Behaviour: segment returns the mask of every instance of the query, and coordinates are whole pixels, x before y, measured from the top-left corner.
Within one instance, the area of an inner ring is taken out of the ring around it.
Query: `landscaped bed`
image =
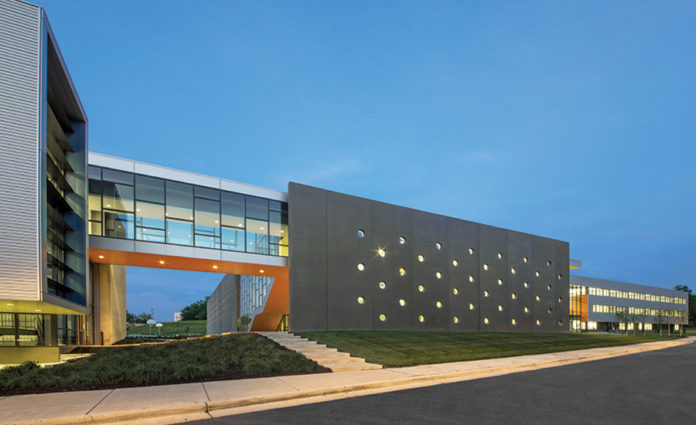
[[[584,349],[601,347],[633,344],[668,339],[666,335],[662,337],[656,334],[638,335],[583,334],[573,333],[525,333],[477,332],[410,331],[315,331],[297,333],[302,336],[358,357],[365,358],[367,362],[382,364],[386,367],[394,367],[473,360]]]
[[[48,368],[42,368],[32,363],[26,363],[20,366],[7,368],[0,371],[0,395],[79,390],[101,389],[235,379],[265,376],[329,372],[296,352],[287,350],[260,335],[252,334],[234,334],[232,335],[133,347],[104,348],[89,358]]]

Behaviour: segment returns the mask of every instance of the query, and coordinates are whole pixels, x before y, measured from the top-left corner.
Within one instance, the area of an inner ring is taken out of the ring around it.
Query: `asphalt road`
[[[340,400],[206,420],[198,423],[202,425],[243,424],[504,424],[654,424],[687,425],[696,424],[696,343],[686,346],[591,362],[463,382]]]

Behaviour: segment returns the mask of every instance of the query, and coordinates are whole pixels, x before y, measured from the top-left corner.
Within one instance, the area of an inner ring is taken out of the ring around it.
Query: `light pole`
[[[146,322],[149,326],[149,334],[151,337],[151,329],[152,325],[156,324],[157,323],[154,319],[150,319]]]
[[[155,327],[156,326],[158,330],[158,336],[161,336],[161,329],[163,326],[163,324],[161,323],[156,323]]]

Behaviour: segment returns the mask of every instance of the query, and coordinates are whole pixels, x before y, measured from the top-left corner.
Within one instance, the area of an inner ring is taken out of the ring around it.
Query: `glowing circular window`
[[[516,274],[516,268],[512,267],[514,268],[511,268],[511,274],[514,274],[512,275]]]
[[[405,276],[406,274],[406,269],[404,268],[400,268],[399,271],[400,276]]]
[[[538,303],[540,300],[540,296],[537,295],[535,298],[535,299]]]
[[[474,253],[475,252],[473,248],[469,248],[468,251],[469,255],[473,255]]]
[[[443,304],[439,301],[438,300],[435,304],[438,309],[442,308]]]
[[[435,246],[437,250],[441,250],[442,246],[442,244],[438,242],[434,244],[436,245]]]
[[[382,322],[386,321],[387,317],[385,314],[380,314],[379,316],[379,320]]]
[[[383,290],[384,289],[386,288],[386,282],[382,281],[381,280],[378,284],[378,287]]]
[[[469,306],[469,310],[474,310],[475,307],[473,303],[470,303]]]
[[[502,305],[498,305],[498,311],[503,311],[503,307]]]
[[[517,297],[515,293],[513,293],[515,292],[511,293],[511,299],[515,300],[516,298],[517,300]]]
[[[489,324],[489,320],[486,316],[484,319],[484,324]]]
[[[498,252],[497,255],[498,259],[502,259],[503,257],[503,256],[502,252]]]
[[[547,290],[550,291],[552,290],[552,285],[550,284],[547,285]]]
[[[523,257],[523,261],[524,263],[528,263],[528,257]]]
[[[499,286],[502,286],[503,284],[503,280],[499,278],[498,280],[497,278],[497,282]]]
[[[424,256],[422,255],[418,255],[418,257],[417,258],[419,262],[424,262]]]
[[[489,267],[487,266],[489,265],[485,264],[484,263],[483,268],[486,272],[487,271]]]
[[[458,265],[458,260],[454,259],[453,261],[452,259],[452,265],[455,267],[459,266]]]
[[[538,326],[542,325],[541,324],[541,321],[540,320],[536,320],[535,324]]]
[[[524,288],[529,288],[529,283],[525,281],[523,284]]]
[[[552,308],[548,308],[547,310],[547,314],[552,314]]]
[[[529,308],[525,306],[524,308],[524,312],[527,313],[529,313]]]
[[[386,254],[385,250],[380,248],[377,252],[379,256],[383,258]]]
[[[437,279],[441,279],[442,278],[442,274],[440,272],[436,272],[435,275]]]
[[[513,326],[517,325],[517,321],[514,317],[512,320],[511,318],[511,323]]]
[[[483,294],[485,298],[489,297],[489,295],[488,291],[486,291],[484,290]]]
[[[399,301],[398,301],[400,306],[402,306],[402,307],[406,305],[406,301],[403,299],[399,299]]]
[[[473,279],[475,278],[471,275],[470,274],[468,278],[470,283],[473,283],[475,279]]]
[[[549,266],[549,268],[552,264],[552,263],[549,259],[547,262],[547,266]]]
[[[459,322],[459,318],[456,316],[454,316],[453,319],[453,323],[458,324]]]
[[[365,236],[366,235],[364,230],[360,229],[358,230],[357,231],[357,236],[360,238],[364,238]]]
[[[459,291],[458,292],[458,288],[453,288],[452,293],[453,291],[453,295],[458,295]]]
[[[424,292],[425,289],[423,285],[418,285],[418,288],[417,288],[419,292]]]
[[[406,241],[405,237],[401,236],[400,238],[399,236],[399,244],[403,245],[404,243],[405,245]]]
[[[365,302],[365,298],[361,296],[360,295],[357,299],[358,304],[364,304]]]
[[[418,321],[422,323],[425,321],[425,317],[423,315],[419,315],[418,317]]]
[[[363,263],[359,263],[357,266],[357,269],[360,271],[364,271],[365,269],[365,265]]]
[[[538,271],[535,272],[536,277],[539,277],[540,276],[540,272]]]
[[[559,279],[557,280],[560,280],[564,277],[563,276],[562,274],[558,274],[557,278]]]

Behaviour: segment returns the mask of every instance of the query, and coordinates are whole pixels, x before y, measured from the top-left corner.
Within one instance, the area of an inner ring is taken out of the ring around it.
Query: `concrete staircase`
[[[314,361],[320,365],[329,369],[333,372],[377,369],[381,369],[383,365],[369,363],[365,362],[365,358],[353,357],[348,353],[340,352],[335,348],[331,348],[327,346],[287,332],[257,332],[260,334],[286,348],[300,353],[309,359]]]

